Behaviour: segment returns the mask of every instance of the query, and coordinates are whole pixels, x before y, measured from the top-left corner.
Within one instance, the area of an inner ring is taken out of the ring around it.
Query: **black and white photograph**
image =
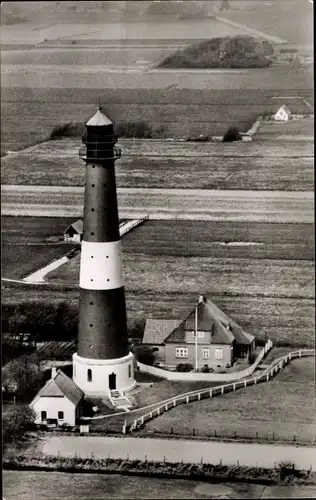
[[[1,196],[2,500],[217,499],[316,498],[315,296],[313,0],[165,0],[45,1],[1,2]]]

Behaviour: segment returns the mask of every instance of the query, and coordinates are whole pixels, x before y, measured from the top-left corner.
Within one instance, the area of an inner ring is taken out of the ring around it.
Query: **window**
[[[208,349],[203,349],[202,353],[203,357],[203,359],[208,359],[210,356],[210,350]]]
[[[58,411],[58,418],[59,420],[63,420],[64,418],[64,412],[62,411]]]
[[[215,350],[215,358],[218,359],[222,359],[223,357],[223,353],[222,349],[219,349],[219,348]]]
[[[47,413],[46,411],[42,411],[41,414],[41,420],[43,421],[47,420]]]
[[[128,365],[128,376],[130,379],[132,375],[131,372],[131,365]]]
[[[187,358],[188,356],[188,349],[186,348],[176,348],[176,358]]]
[[[204,331],[197,331],[197,337],[200,338],[204,338]],[[195,337],[195,331],[192,332],[194,339]]]
[[[92,371],[93,370],[89,369],[87,371],[87,380],[88,382],[92,382]]]

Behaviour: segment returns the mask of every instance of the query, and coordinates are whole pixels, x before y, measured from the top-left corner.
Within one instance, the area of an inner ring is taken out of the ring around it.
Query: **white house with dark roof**
[[[47,381],[43,388],[37,394],[29,406],[33,408],[37,416],[35,424],[59,425],[65,424],[71,426],[76,425],[81,413],[84,393],[65,373],[53,367],[51,379]]]
[[[147,320],[144,333],[143,344],[153,349],[156,354],[156,362],[171,369],[182,363],[188,363],[199,369],[207,366],[215,371],[232,367],[237,358],[249,358],[255,347],[255,337],[242,329],[237,323],[232,320],[209,299],[201,296],[198,304],[183,321],[177,320]]]
[[[64,232],[64,241],[67,242],[72,242],[81,243],[81,242],[83,238],[83,221],[80,219],[74,222],[75,223],[70,224]]]

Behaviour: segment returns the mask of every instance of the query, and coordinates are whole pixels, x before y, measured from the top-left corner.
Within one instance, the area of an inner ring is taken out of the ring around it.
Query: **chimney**
[[[199,305],[201,303],[205,303],[206,301],[206,297],[204,295],[200,295],[199,298]]]
[[[57,370],[56,367],[52,367],[51,374],[51,378],[54,379],[57,374]]]

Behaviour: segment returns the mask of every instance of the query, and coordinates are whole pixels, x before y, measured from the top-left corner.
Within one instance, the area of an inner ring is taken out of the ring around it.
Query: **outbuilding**
[[[37,417],[35,423],[54,426],[63,425],[75,426],[81,416],[84,394],[82,390],[75,384],[73,380],[60,370],[53,368],[51,377],[37,394],[29,406],[34,409]]]
[[[274,115],[274,120],[277,121],[289,121],[291,118],[291,112],[289,108],[285,105],[282,105]]]
[[[83,221],[80,219],[68,226],[64,233],[64,241],[67,242],[72,242],[81,243],[81,242],[83,238]]]

